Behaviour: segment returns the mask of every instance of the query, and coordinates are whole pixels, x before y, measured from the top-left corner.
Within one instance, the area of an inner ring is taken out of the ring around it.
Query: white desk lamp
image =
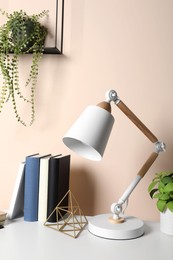
[[[106,101],[101,102],[96,106],[88,106],[63,138],[63,141],[67,147],[86,158],[97,161],[101,160],[114,122],[114,119],[111,113],[111,108],[110,103],[113,101],[124,114],[131,120],[154,145],[154,150],[137,174],[137,175],[126,190],[117,203],[113,203],[111,206],[111,214],[103,214],[93,217],[89,222],[88,228],[91,233],[97,236],[110,239],[130,239],[140,237],[144,232],[144,222],[136,218],[123,215],[124,206],[127,204],[129,196],[156,159],[158,155],[161,151],[165,151],[165,144],[157,140],[157,138],[136,116],[119,98],[114,90],[112,90],[106,93]]]

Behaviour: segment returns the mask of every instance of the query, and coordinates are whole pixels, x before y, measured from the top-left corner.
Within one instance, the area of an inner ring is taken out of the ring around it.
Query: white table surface
[[[37,260],[35,259],[44,260],[58,259],[61,260],[73,260],[77,259],[86,260],[117,260],[123,260],[127,259],[132,260],[150,260],[154,259],[159,260],[173,260],[173,237],[160,232],[159,223],[153,222],[145,222],[145,234],[139,238],[131,240],[109,240],[100,238],[93,235],[88,232],[87,228],[75,239],[45,226],[40,222],[24,222],[23,219],[19,219],[6,223],[5,228],[0,229],[0,259],[5,260]]]

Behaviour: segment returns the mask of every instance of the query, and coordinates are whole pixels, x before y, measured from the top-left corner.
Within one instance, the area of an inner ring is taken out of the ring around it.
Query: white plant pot
[[[164,233],[171,235],[173,235],[173,212],[171,212],[168,208],[164,213],[160,213],[160,230]]]

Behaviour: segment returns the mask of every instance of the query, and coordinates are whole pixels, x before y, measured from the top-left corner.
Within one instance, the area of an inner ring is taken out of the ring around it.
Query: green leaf
[[[173,191],[173,183],[168,183],[164,188],[164,192],[167,193],[168,193]]]
[[[156,181],[152,181],[148,188],[148,192],[152,192],[151,191],[156,185],[157,184],[160,182],[157,180]]]
[[[162,194],[158,193],[156,194],[154,194],[152,198],[155,198],[160,199],[160,198]]]
[[[158,187],[159,190],[162,194],[164,191],[165,185],[160,181]]]
[[[156,206],[157,204],[157,207],[161,213],[162,212],[165,210],[166,206],[166,201],[158,200]]]
[[[162,172],[155,174],[158,176],[160,177],[158,178],[161,178],[165,176],[169,176],[169,175],[173,174],[173,173],[169,171],[170,172],[166,171],[162,171]]]
[[[172,213],[173,211],[173,201],[171,201],[167,203],[167,207]]]
[[[149,194],[151,198],[156,198],[154,197],[155,195],[154,196],[155,192],[159,191],[157,190],[159,189],[154,189],[152,190],[151,190]],[[159,194],[160,194],[160,193],[159,192]]]
[[[166,193],[162,194],[161,194],[159,198],[160,200],[167,201],[170,199],[170,195]]]
[[[173,182],[173,178],[170,176],[167,176],[163,177],[161,181],[163,182],[161,183],[167,184],[171,182]]]

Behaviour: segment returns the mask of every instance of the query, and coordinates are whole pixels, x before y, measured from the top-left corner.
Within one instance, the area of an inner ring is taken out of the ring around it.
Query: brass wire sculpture
[[[45,222],[44,225],[51,228],[61,232],[74,238],[77,238],[82,231],[88,223],[87,219],[84,215],[76,199],[70,190],[69,190],[55,208],[49,216]],[[65,206],[60,206],[63,201],[68,195],[69,203],[69,205]],[[55,213],[56,211],[56,218],[57,222],[52,222],[54,223],[49,222],[50,217]]]

